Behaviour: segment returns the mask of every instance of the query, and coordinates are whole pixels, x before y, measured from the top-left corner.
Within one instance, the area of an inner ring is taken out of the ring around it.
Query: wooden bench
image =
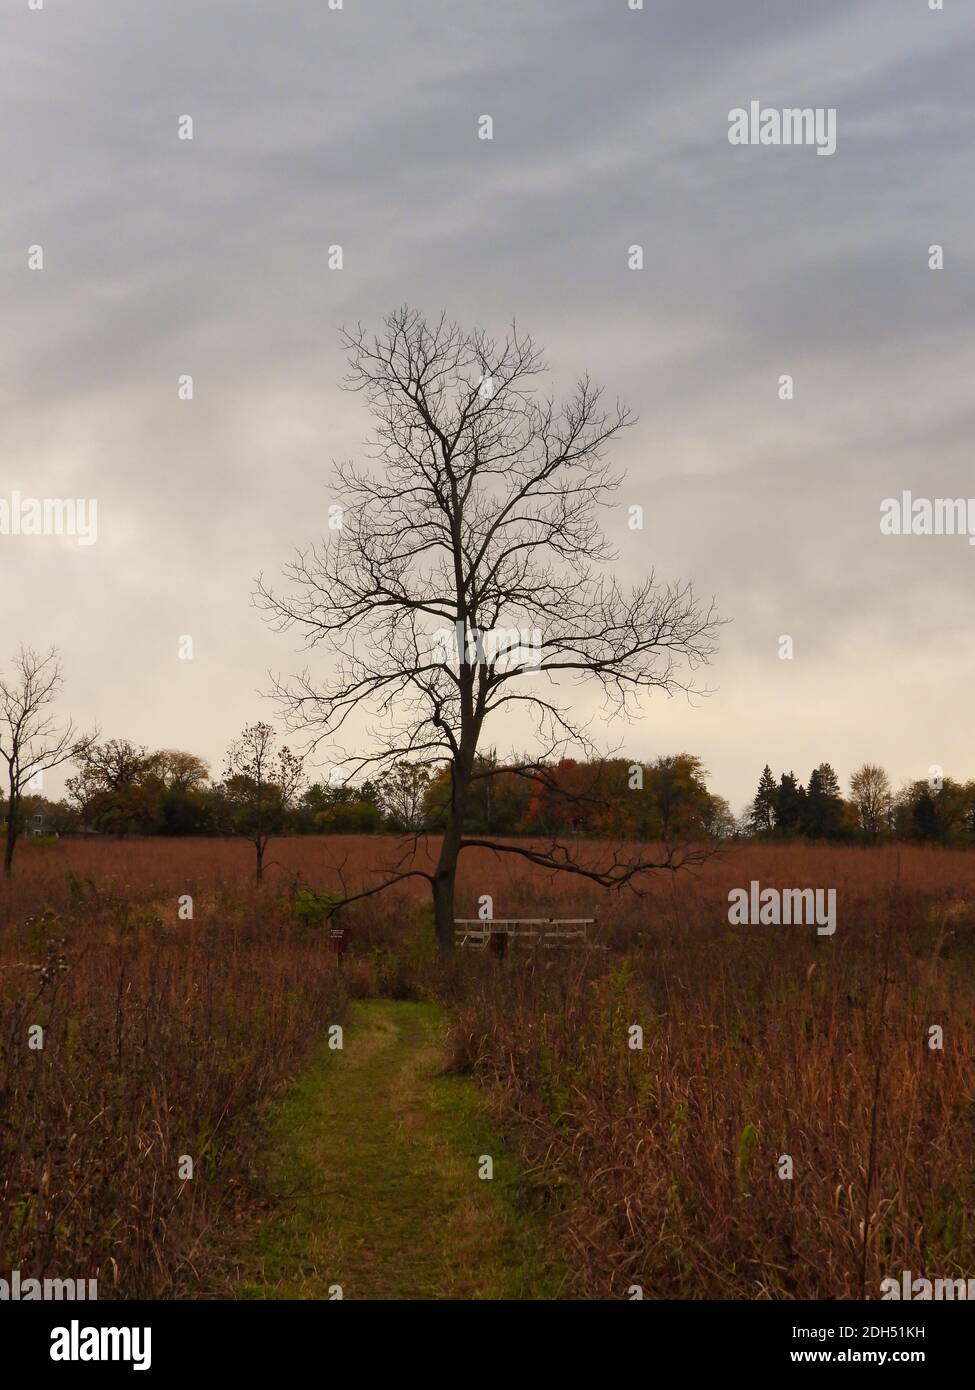
[[[487,948],[493,936],[498,935],[508,938],[504,944],[538,946],[549,948],[590,949],[588,928],[595,924],[596,918],[580,919],[455,919],[455,943],[462,948],[480,950]]]

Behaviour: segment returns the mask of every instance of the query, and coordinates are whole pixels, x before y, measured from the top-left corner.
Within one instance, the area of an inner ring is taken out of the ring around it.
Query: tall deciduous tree
[[[402,761],[390,766],[379,783],[378,789],[382,807],[394,827],[409,832],[416,832],[422,829],[426,816],[425,800],[431,781],[431,770],[424,764],[408,761]]]
[[[374,469],[340,465],[336,495],[345,511],[329,540],[296,555],[283,594],[258,581],[257,602],[281,629],[297,628],[310,648],[326,642],[339,656],[333,676],[322,685],[307,670],[276,684],[292,726],[309,732],[311,747],[333,739],[363,710],[376,718],[370,752],[329,754],[353,775],[405,759],[448,766],[450,789],[438,862],[432,873],[416,868],[397,873],[358,897],[414,875],[430,880],[440,947],[452,947],[457,858],[469,846],[483,846],[617,889],[651,868],[678,866],[672,852],[653,858],[619,847],[600,863],[585,863],[566,845],[513,845],[467,832],[473,787],[500,774],[477,755],[496,725],[523,710],[533,717],[540,749],[518,769],[529,777],[573,745],[587,754],[595,749],[575,700],[586,682],[602,695],[601,721],[636,714],[647,692],[689,690],[692,670],[712,655],[717,624],[713,605],[699,605],[689,584],[659,585],[651,573],[627,592],[608,568],[617,556],[603,537],[597,516],[623,480],[605,461],[606,449],[630,420],[625,408],[603,409],[600,391],[584,376],[563,406],[538,388],[545,365],[534,342],[514,328],[500,340],[404,308],[390,315],[378,337],[359,329],[342,335],[351,359],[347,386],[364,394],[375,426]]]
[[[892,803],[892,788],[887,774],[881,766],[864,763],[851,775],[851,795],[861,829],[870,839],[875,839],[888,827]]]
[[[85,824],[121,837],[149,826],[150,778],[156,776],[157,757],[126,739],[111,739],[99,744],[91,743],[76,759],[80,771],[66,782],[67,790],[78,806]]]
[[[71,719],[59,721],[53,713],[53,707],[61,693],[63,681],[60,659],[55,647],[42,655],[29,646],[22,646],[13,662],[13,678],[0,680],[0,757],[6,765],[7,803],[7,830],[4,849],[4,875],[11,875],[15,848],[21,829],[21,805],[24,794],[41,774],[83,754],[96,734],[81,735]]]
[[[700,758],[690,754],[682,753],[675,755],[658,757],[649,767],[647,777],[647,789],[653,801],[658,823],[658,833],[665,840],[686,837],[701,827],[712,809],[711,798],[706,785],[706,771]]]

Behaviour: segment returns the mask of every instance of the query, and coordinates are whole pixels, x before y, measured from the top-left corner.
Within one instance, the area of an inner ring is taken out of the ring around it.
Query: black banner
[[[358,1355],[371,1372],[387,1358],[402,1366],[425,1325],[416,1304],[369,1304],[366,1316],[339,1300],[324,1304],[306,1302],[80,1303],[0,1303],[0,1327],[6,1360],[13,1354],[24,1373],[48,1368],[68,1379],[85,1372],[171,1376],[213,1371],[271,1372],[290,1360],[334,1363],[337,1354]],[[685,1362],[689,1370],[726,1371],[730,1368],[782,1372],[800,1366],[855,1365],[946,1369],[971,1348],[972,1317],[964,1302],[783,1303],[664,1303],[644,1299],[641,1305],[582,1314],[577,1304],[563,1335],[546,1342],[545,1357],[571,1366],[578,1355],[580,1333],[590,1354],[598,1346],[589,1339],[594,1331],[614,1337],[604,1348],[607,1357],[639,1345],[650,1369],[658,1358]],[[458,1307],[436,1316],[439,1335],[462,1329],[478,1337],[476,1361],[479,1380],[489,1375],[493,1364],[510,1372],[513,1349],[507,1334],[529,1335],[558,1328],[562,1319],[557,1304],[551,1315],[511,1304],[498,1322],[498,1309],[476,1308],[465,1315]]]

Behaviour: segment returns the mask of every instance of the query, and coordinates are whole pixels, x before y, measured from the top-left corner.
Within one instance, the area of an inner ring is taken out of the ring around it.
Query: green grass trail
[[[439,1009],[430,1004],[375,1001],[355,1004],[345,1030],[343,1051],[319,1050],[306,1073],[277,1110],[266,1157],[271,1206],[236,1261],[240,1275],[234,1293],[241,1298],[328,1299],[330,1285],[340,1285],[345,1299],[549,1299],[557,1296],[560,1274],[545,1257],[545,1226],[519,1202],[517,1167],[491,1134],[478,1088],[469,1078],[442,1075],[445,1022]],[[479,1157],[487,1153],[495,1160],[493,1180],[478,1178]]]

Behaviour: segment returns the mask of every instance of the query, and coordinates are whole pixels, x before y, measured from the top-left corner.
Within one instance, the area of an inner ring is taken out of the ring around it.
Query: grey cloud
[[[700,747],[719,790],[741,803],[765,760],[831,757],[843,773],[862,755],[886,761],[895,779],[931,762],[925,751],[937,726],[964,776],[972,650],[950,638],[965,618],[975,549],[952,539],[888,541],[876,529],[879,500],[905,487],[953,496],[970,488],[971,70],[975,17],[961,5],[933,15],[918,0],[650,1],[642,14],[605,1],[348,0],[339,14],[309,0],[258,3],[104,0],[96,6],[6,7],[0,25],[5,194],[0,220],[0,283],[7,331],[0,367],[3,486],[100,497],[102,539],[92,553],[0,541],[0,577],[26,595],[20,636],[61,643],[78,712],[140,741],[193,746],[216,762],[236,726],[259,710],[264,670],[295,663],[286,643],[266,631],[247,602],[251,581],[322,529],[331,459],[357,452],[368,426],[359,401],[340,392],[339,323],[374,319],[403,300],[498,329],[512,313],[543,342],[561,384],[586,367],[642,416],[618,453],[629,474],[623,496],[648,503],[648,533],[638,542],[615,522],[624,577],[646,568],[694,577],[732,618],[714,674],[720,690],[700,711],[664,701],[632,735],[636,753]],[[767,104],[837,105],[838,153],[730,148],[727,111],[756,97]],[[773,652],[792,623],[799,655],[788,671]],[[175,661],[177,635],[197,636],[196,661]],[[26,272],[26,247],[44,243],[45,272]],[[945,243],[946,271],[926,270],[926,247]],[[779,373],[795,373],[796,401],[777,401]],[[324,269],[329,243],[346,247],[344,272]],[[475,119],[493,114],[496,140],[476,142]],[[175,400],[180,372],[196,381],[192,406]],[[625,269],[631,242],[645,245],[646,270]],[[176,141],[176,118],[194,115],[193,144]]]

